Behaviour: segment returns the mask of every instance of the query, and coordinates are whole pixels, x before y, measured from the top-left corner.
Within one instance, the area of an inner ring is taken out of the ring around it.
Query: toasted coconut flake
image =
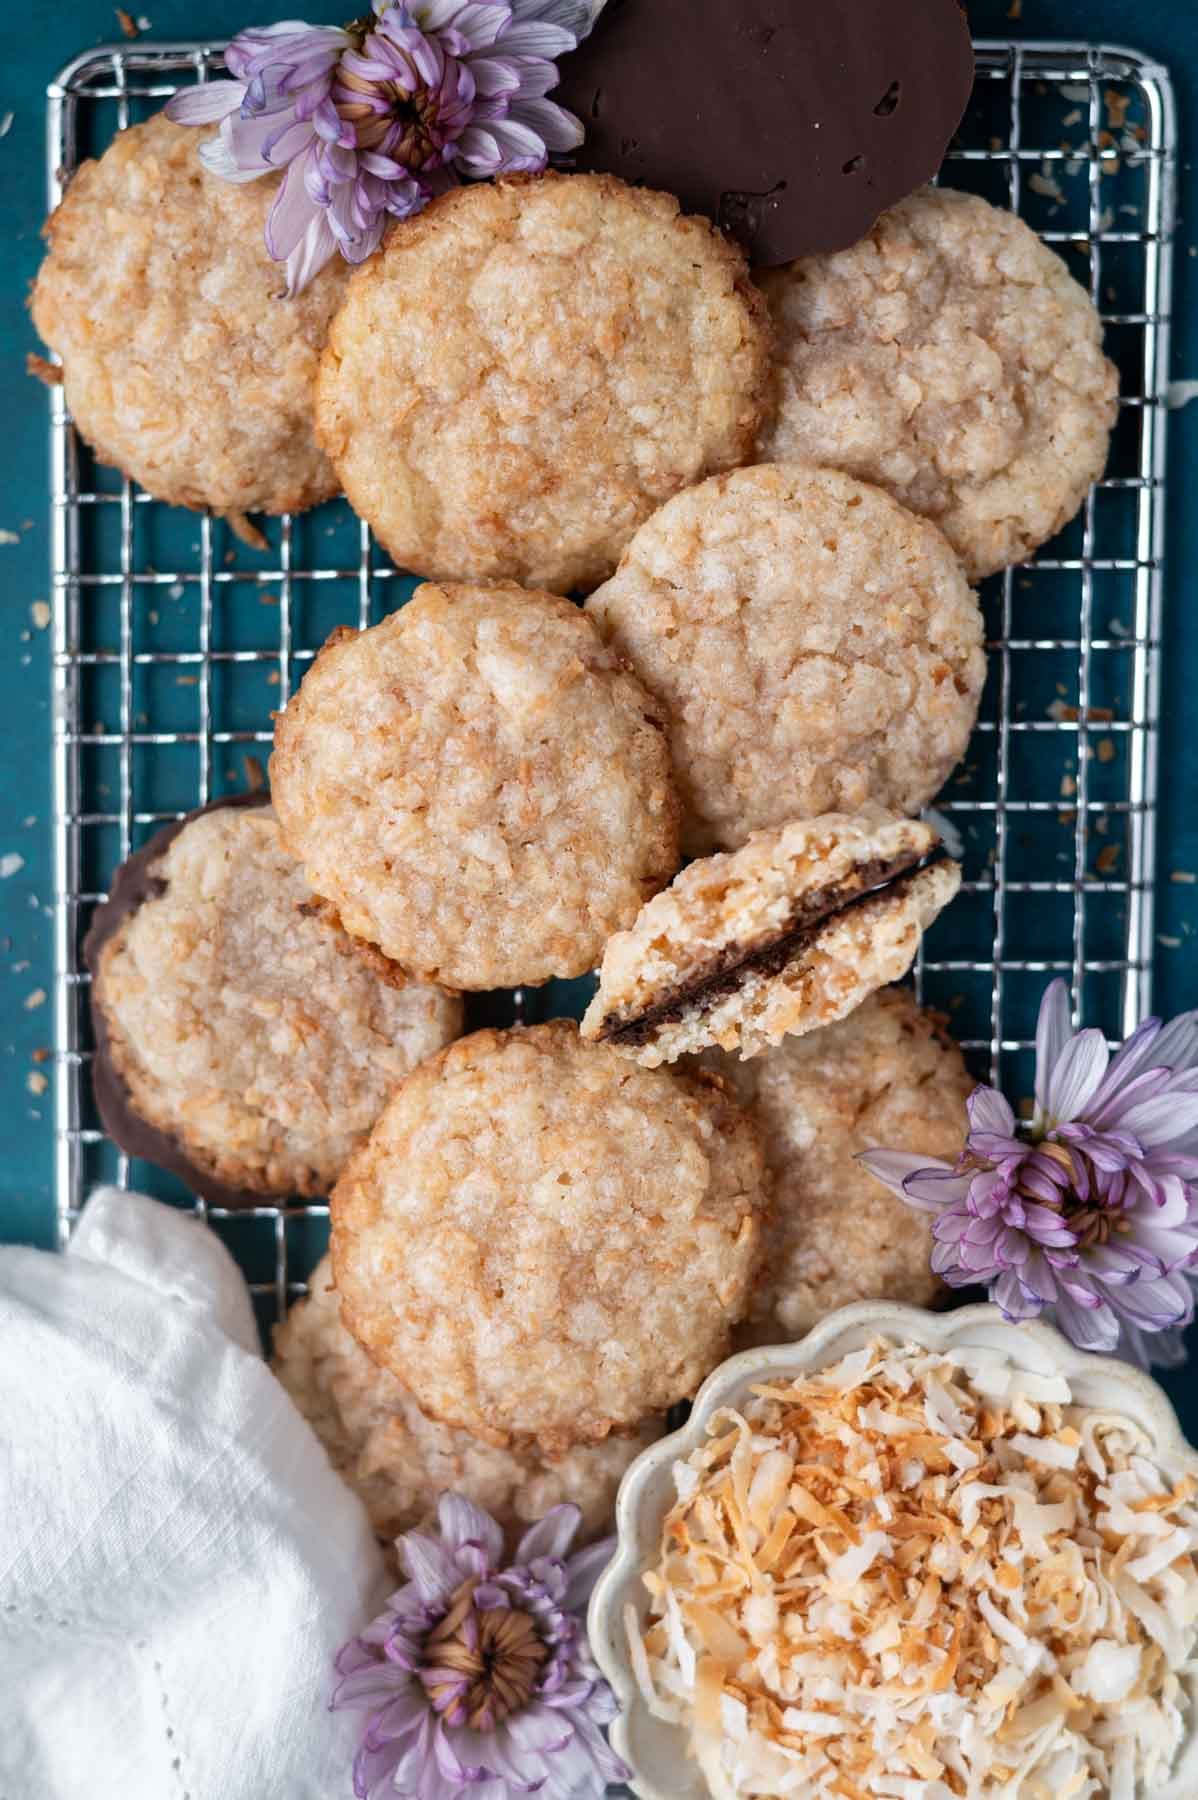
[[[952,1355],[877,1340],[820,1375],[757,1387],[742,1413],[722,1410],[707,1441],[674,1471],[678,1500],[665,1521],[659,1565],[645,1574],[651,1617],[631,1650],[635,1679],[657,1716],[684,1718],[694,1753],[717,1800],[766,1795],[817,1800],[1099,1800],[1142,1800],[1164,1784],[1192,1723],[1185,1674],[1198,1672],[1198,1512],[1193,1481],[1152,1461],[1143,1435],[1130,1420],[1073,1405],[1067,1382],[1014,1370],[998,1353],[974,1348]]]

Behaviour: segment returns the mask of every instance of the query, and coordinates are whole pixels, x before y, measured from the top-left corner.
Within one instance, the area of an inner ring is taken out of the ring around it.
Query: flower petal
[[[1057,1295],[1057,1284],[1051,1265],[1038,1249],[1033,1248],[1019,1272],[1019,1281],[1023,1291],[1045,1304],[1053,1302]]]
[[[334,1710],[349,1709],[359,1710],[390,1703],[411,1687],[411,1680],[406,1672],[387,1662],[373,1661],[370,1665],[344,1677],[334,1689],[331,1704]]]
[[[1128,1317],[1143,1330],[1154,1331],[1188,1324],[1193,1315],[1193,1291],[1183,1275],[1176,1273],[1154,1281],[1145,1281],[1119,1291],[1113,1301],[1122,1315]]]
[[[1177,1076],[1166,1091],[1132,1106],[1120,1119],[1121,1128],[1134,1134],[1146,1149],[1172,1142],[1198,1127],[1198,1070],[1191,1070]]]
[[[1150,1016],[1140,1024],[1119,1048],[1112,1059],[1108,1074],[1104,1081],[1104,1088],[1110,1085],[1113,1090],[1120,1089],[1146,1067],[1156,1065],[1160,1060],[1151,1052],[1162,1030],[1161,1019]],[[1094,1104],[1103,1105],[1108,1095],[1100,1091]]]
[[[495,42],[505,55],[528,56],[553,60],[575,48],[577,40],[573,33],[545,19],[526,18],[509,26]]]
[[[267,217],[265,228],[265,240],[268,253],[274,261],[286,261],[300,245],[314,220],[318,218],[321,210],[311,197],[306,186],[304,160],[298,158],[290,163]]]
[[[450,1491],[442,1494],[438,1503],[438,1525],[445,1543],[452,1552],[474,1545],[481,1549],[492,1568],[500,1568],[504,1559],[504,1537],[502,1529],[491,1515],[461,1494]]]
[[[522,85],[522,73],[520,65],[513,59],[499,56],[479,56],[470,61],[470,70],[475,82],[477,94],[484,99],[502,96],[514,96],[520,92]],[[556,84],[556,71],[554,70],[551,86]]]
[[[1153,1059],[1179,1072],[1198,1065],[1198,1009],[1179,1015],[1163,1028],[1154,1046]]]
[[[1077,1117],[1084,1109],[1099,1085],[1109,1062],[1109,1051],[1104,1035],[1096,1029],[1091,1028],[1079,1032],[1065,1045],[1048,1077],[1046,1087],[1046,1113],[1054,1123],[1066,1123]]]
[[[554,1507],[519,1540],[514,1559],[517,1564],[527,1564],[542,1558],[564,1559],[581,1523],[581,1510],[573,1503],[563,1503]]]
[[[567,1584],[560,1603],[569,1612],[580,1612],[589,1600],[591,1591],[600,1574],[615,1553],[616,1541],[614,1537],[608,1537],[582,1550],[569,1558],[566,1566]]]
[[[325,214],[319,213],[313,219],[304,238],[286,262],[287,282],[287,295],[290,299],[301,293],[337,252],[336,241]]]
[[[1146,1262],[1144,1256],[1138,1256],[1113,1242],[1103,1245],[1093,1245],[1081,1254],[1081,1266],[1101,1283],[1117,1286],[1125,1286],[1139,1280],[1145,1273]],[[1154,1257],[1147,1263],[1153,1275],[1162,1275],[1165,1271]]]
[[[231,115],[224,120],[218,133],[200,145],[198,153],[201,164],[212,175],[224,181],[241,185],[258,179],[263,175],[271,172],[269,165],[262,163],[258,166],[244,167],[239,163],[234,153],[229,134],[236,115]]]
[[[1017,1322],[1037,1316],[1042,1306],[1040,1299],[1025,1288],[1014,1271],[1006,1270],[998,1277],[991,1288],[991,1297],[1009,1322]]]
[[[857,1155],[856,1160],[895,1194],[923,1210],[939,1211],[941,1207],[965,1200],[969,1185],[968,1178],[957,1177],[952,1165],[912,1153],[879,1149],[870,1149]],[[907,1184],[917,1179],[935,1181],[938,1189],[931,1197],[921,1189],[913,1193]],[[948,1188],[948,1178],[954,1178],[952,1190]]]
[[[183,90],[171,97],[164,109],[168,118],[176,123],[193,126],[219,121],[240,108],[245,92],[245,82],[217,80],[206,82]]]
[[[549,151],[563,153],[575,148],[583,142],[585,133],[582,123],[568,110],[546,99],[523,98],[513,101],[510,110],[511,118],[533,130]]]
[[[1016,1122],[1014,1113],[1004,1096],[996,1088],[980,1085],[974,1088],[967,1101],[967,1109],[971,1132],[982,1131],[996,1134],[1004,1138],[1011,1138],[1015,1130]]]
[[[1042,997],[1037,1023],[1035,1097],[1038,1114],[1047,1113],[1049,1082],[1062,1053],[1071,1036],[1071,1016],[1069,991],[1064,981],[1060,977],[1051,983]]]
[[[445,1545],[421,1532],[412,1529],[396,1541],[399,1555],[421,1600],[428,1606],[445,1606],[459,1583],[459,1573],[452,1554],[455,1544]],[[463,1501],[463,1505],[468,1507],[471,1503]]]
[[[1094,1352],[1108,1354],[1114,1351],[1120,1339],[1119,1319],[1111,1308],[1102,1304],[1090,1309],[1084,1309],[1065,1293],[1060,1292],[1051,1310],[1052,1321],[1065,1336],[1078,1347]]]

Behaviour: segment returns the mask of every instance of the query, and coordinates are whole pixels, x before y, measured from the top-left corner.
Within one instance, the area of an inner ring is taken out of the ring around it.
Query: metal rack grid
[[[915,974],[922,998],[944,1009],[977,1068],[1016,1093],[1027,1088],[1036,1000],[1050,974],[1067,974],[1089,1020],[1120,1036],[1147,1013],[1150,998],[1171,211],[1176,139],[1171,90],[1164,69],[1121,47],[980,42],[973,100],[944,174],[1023,215],[1090,286],[1121,373],[1122,401],[1109,470],[1074,523],[1030,564],[984,585],[991,674],[971,752],[937,805],[963,836],[964,894],[931,934]],[[154,1170],[130,1166],[98,1129],[87,1077],[90,1043],[81,937],[115,865],[165,820],[253,777],[270,741],[270,719],[334,624],[368,625],[408,597],[409,580],[384,562],[344,502],[267,524],[269,550],[257,554],[234,540],[223,523],[165,507],[97,463],[73,431],[60,389],[54,390],[52,431],[57,1195],[60,1236],[65,1241],[87,1189],[100,1178],[136,1183],[193,1208],[225,1237],[245,1268],[265,1323],[280,1315],[323,1246],[327,1206],[265,1206],[234,1215],[195,1201]],[[219,67],[219,44],[101,47],[72,62],[48,90],[49,201],[55,205],[80,159],[101,151],[115,130],[156,110],[180,84]],[[530,1018],[579,1009],[581,983],[527,995]],[[512,1001],[491,1006],[490,1019],[512,1017]]]

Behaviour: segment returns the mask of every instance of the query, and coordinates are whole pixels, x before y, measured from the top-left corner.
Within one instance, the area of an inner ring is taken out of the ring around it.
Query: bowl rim
[[[623,1607],[640,1586],[638,1576],[658,1547],[644,1543],[639,1524],[643,1496],[650,1479],[698,1446],[710,1416],[747,1380],[765,1379],[781,1368],[800,1375],[838,1360],[840,1339],[867,1328],[882,1335],[903,1337],[931,1350],[950,1348],[982,1330],[991,1349],[996,1332],[1016,1364],[1031,1373],[1043,1372],[1045,1364],[1066,1377],[1084,1373],[1088,1381],[1107,1379],[1137,1399],[1133,1418],[1149,1433],[1156,1454],[1184,1464],[1198,1480],[1198,1452],[1183,1435],[1175,1409],[1161,1386],[1146,1372],[1122,1360],[1079,1349],[1054,1327],[1039,1321],[1011,1322],[992,1304],[977,1304],[940,1313],[906,1304],[866,1300],[835,1310],[795,1342],[747,1349],[728,1358],[710,1373],[698,1390],[687,1423],[640,1452],[624,1473],[616,1500],[616,1548],[593,1589],[586,1619],[593,1654],[621,1709],[608,1731],[612,1747],[628,1767],[628,1787],[642,1800],[689,1800],[677,1786],[662,1788],[631,1754],[629,1723],[633,1714],[646,1709],[627,1654],[612,1650],[624,1642]],[[1191,1758],[1184,1749],[1159,1800],[1190,1800],[1175,1788]],[[1126,1406],[1113,1399],[1111,1411],[1127,1412]],[[1189,1749],[1198,1747],[1197,1733]]]

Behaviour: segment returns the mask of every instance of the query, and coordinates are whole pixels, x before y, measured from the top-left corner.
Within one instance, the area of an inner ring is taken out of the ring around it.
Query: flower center
[[[409,89],[396,81],[371,81],[341,69],[337,90],[363,95],[361,100],[339,98],[335,106],[340,117],[354,127],[357,149],[377,149],[386,142],[386,153],[406,167],[417,170],[436,157],[444,144],[444,134],[439,129],[439,97],[420,85]]]
[[[486,1732],[528,1704],[549,1654],[530,1615],[514,1608],[476,1609],[473,1602],[477,1583],[471,1579],[460,1585],[445,1616],[426,1638],[420,1679],[435,1710],[445,1715],[449,1724]]]
[[[1129,1234],[1133,1227],[1117,1205],[1108,1205],[1101,1196],[1103,1184],[1081,1149],[1046,1139],[1035,1139],[1034,1154],[1051,1160],[1063,1169],[1069,1178],[1070,1186],[1059,1190],[1050,1199],[1041,1185],[1036,1185],[1028,1177],[1026,1164],[1019,1166],[1008,1192],[1023,1201],[1059,1214],[1076,1237],[1077,1247],[1082,1249],[1108,1243],[1112,1237]],[[963,1165],[986,1171],[994,1166],[986,1160],[966,1154]]]

